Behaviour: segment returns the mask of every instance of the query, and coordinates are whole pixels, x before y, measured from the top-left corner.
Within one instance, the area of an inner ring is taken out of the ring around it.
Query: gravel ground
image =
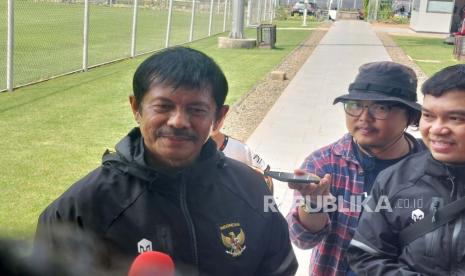
[[[330,22],[325,22],[317,29],[312,32],[307,40],[295,49],[284,59],[282,63],[276,66],[272,71],[281,71],[286,73],[286,78],[284,81],[271,79],[270,75],[267,76],[255,86],[252,90],[248,92],[236,103],[231,108],[228,114],[223,128],[223,132],[242,141],[246,141],[262,120],[297,72],[310,55],[323,37],[332,23]],[[427,77],[424,73],[403,51],[386,32],[377,31],[376,34],[385,47],[392,60],[410,67],[415,71],[418,77],[418,88],[425,81]]]
[[[274,80],[268,75],[231,107],[224,124],[222,132],[242,141],[246,141],[262,120],[292,79],[303,64],[306,61],[325,34],[332,23],[330,22],[325,22],[317,29],[311,32],[308,39],[291,52],[283,61],[283,62],[275,67],[272,71],[281,71],[286,73],[286,80]]]

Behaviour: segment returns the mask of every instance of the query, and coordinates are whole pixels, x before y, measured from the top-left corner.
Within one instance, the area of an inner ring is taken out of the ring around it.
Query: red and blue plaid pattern
[[[300,248],[305,249],[315,248],[312,253],[310,267],[310,275],[326,276],[335,275],[345,275],[348,269],[348,264],[345,258],[345,253],[357,227],[360,212],[349,212],[350,196],[357,195],[363,196],[364,190],[364,182],[363,171],[354,154],[352,148],[352,136],[348,133],[338,141],[316,151],[306,158],[301,168],[322,177],[326,174],[330,174],[332,178],[331,189],[331,193],[340,200],[343,199],[344,210],[333,212],[329,214],[330,219],[326,227],[316,233],[311,233],[305,229],[303,225],[299,222],[297,211],[298,206],[294,205],[287,216],[290,233],[290,237],[293,243]],[[294,195],[295,199],[294,204],[301,194],[296,191]]]

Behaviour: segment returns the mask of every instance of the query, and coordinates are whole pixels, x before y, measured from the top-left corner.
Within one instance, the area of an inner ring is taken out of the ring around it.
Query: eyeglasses
[[[361,116],[361,115],[366,107],[367,109],[369,114],[373,117],[377,119],[383,120],[387,119],[387,118],[393,107],[398,106],[400,105],[398,104],[377,104],[365,105],[361,102],[353,101],[348,101],[343,103],[346,114],[350,116],[357,117]]]

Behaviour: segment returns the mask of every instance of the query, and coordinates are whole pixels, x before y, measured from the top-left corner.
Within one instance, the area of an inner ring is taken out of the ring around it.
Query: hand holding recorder
[[[273,178],[283,182],[288,182],[289,188],[297,190],[304,196],[310,196],[312,200],[318,196],[330,196],[330,189],[331,177],[328,173],[322,178],[320,178],[301,169],[295,169],[294,173],[271,171],[265,171],[265,175]]]

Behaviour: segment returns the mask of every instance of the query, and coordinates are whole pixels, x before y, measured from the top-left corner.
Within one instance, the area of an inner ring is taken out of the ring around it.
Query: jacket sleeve
[[[79,246],[84,240],[95,239],[92,231],[104,223],[104,219],[99,216],[99,223],[92,223],[92,229],[89,228],[91,224],[84,219],[86,214],[91,214],[95,209],[92,198],[94,195],[94,191],[90,184],[96,182],[100,174],[100,170],[96,170],[88,175],[84,178],[70,186],[70,188],[44,210],[39,217],[37,225],[34,244],[53,251],[68,250],[75,250],[71,246]]]
[[[80,219],[75,213],[75,208],[72,203],[61,200],[57,200],[45,209],[38,219],[34,243],[36,248],[42,250],[47,250],[51,252],[56,252],[62,250],[63,247],[67,245],[70,238],[76,239],[82,235]]]
[[[349,246],[347,254],[347,258],[352,270],[358,275],[373,275],[388,276],[401,275],[405,276],[409,275],[421,275],[411,270],[408,265],[398,260],[400,250],[399,245],[398,231],[388,218],[387,213],[393,205],[389,203],[388,197],[384,195],[380,186],[383,178],[383,171],[377,178],[370,196],[367,201],[367,205],[362,213],[357,230]]]
[[[292,206],[286,218],[288,223],[290,237],[293,244],[302,249],[309,249],[314,247],[324,239],[329,233],[331,220],[329,220],[324,228],[317,232],[313,233],[309,231],[303,226],[298,217],[298,203],[302,201],[303,199],[301,195],[298,191],[294,191],[294,196]],[[321,177],[326,173],[323,168],[323,165],[327,163],[321,152],[316,152],[306,158],[306,159],[300,168],[310,173],[313,173]]]
[[[298,265],[289,237],[286,221],[280,212],[272,212],[272,222],[269,245],[266,253],[260,265],[258,271],[253,275],[274,276],[280,276],[295,275]]]

